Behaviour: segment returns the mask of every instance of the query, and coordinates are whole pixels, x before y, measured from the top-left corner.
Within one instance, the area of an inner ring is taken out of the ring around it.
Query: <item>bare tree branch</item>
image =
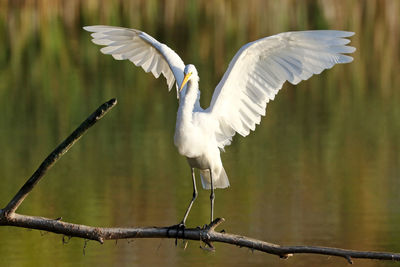
[[[49,155],[4,209],[0,209],[0,226],[10,226],[41,230],[63,235],[70,237],[76,237],[83,238],[87,240],[94,240],[102,243],[106,240],[112,240],[134,238],[171,238],[202,241],[212,249],[214,249],[212,242],[218,242],[225,243],[260,251],[286,258],[295,254],[316,254],[342,257],[352,264],[352,258],[358,258],[400,261],[400,253],[359,251],[336,248],[309,246],[282,246],[251,238],[234,234],[219,232],[214,230],[225,220],[219,218],[215,220],[207,226],[203,227],[180,229],[175,226],[167,227],[120,228],[113,228],[95,227],[65,222],[60,218],[52,219],[41,217],[23,215],[15,213],[16,210],[38,182],[52,166],[84,133],[107,113],[117,102],[114,98],[102,105],[92,114],[64,141]]]
[[[400,261],[400,254],[387,252],[380,252],[358,251],[327,247],[307,246],[282,246],[251,238],[235,234],[216,232],[215,227],[222,223],[224,219],[217,218],[210,226],[203,228],[188,228],[183,231],[175,227],[154,227],[132,228],[112,228],[94,227],[83,225],[69,223],[54,219],[16,214],[9,220],[0,219],[0,225],[6,225],[47,231],[71,237],[77,237],[97,241],[102,243],[106,240],[111,240],[135,238],[177,238],[181,239],[202,241],[212,247],[212,242],[221,242],[264,252],[278,256],[282,258],[287,258],[295,254],[316,254],[342,257],[352,264],[352,258],[391,260]]]
[[[14,197],[3,210],[6,216],[9,216],[13,214],[37,183],[45,174],[57,161],[60,158],[77,142],[84,133],[106,114],[110,109],[116,105],[117,101],[116,99],[111,99],[103,104],[97,109],[69,136],[57,147],[53,150],[29,179],[21,188],[18,192]]]

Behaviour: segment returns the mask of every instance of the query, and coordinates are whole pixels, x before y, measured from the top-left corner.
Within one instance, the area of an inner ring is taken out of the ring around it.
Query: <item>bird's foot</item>
[[[181,236],[184,240],[185,236],[185,229],[186,227],[184,222],[183,221],[178,224],[170,226],[167,229],[167,236],[170,237],[169,231],[174,230],[176,231],[175,240],[175,244],[177,247],[177,241],[179,236],[179,232],[182,231],[182,236]]]

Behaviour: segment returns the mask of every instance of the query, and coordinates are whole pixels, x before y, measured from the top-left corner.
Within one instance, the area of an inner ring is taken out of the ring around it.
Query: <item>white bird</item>
[[[199,76],[194,65],[185,65],[181,58],[171,49],[144,32],[134,29],[109,26],[88,26],[83,28],[92,33],[92,41],[96,44],[105,46],[100,51],[105,54],[110,54],[117,60],[129,60],[137,66],[141,66],[146,72],[152,72],[157,79],[163,73],[170,91],[175,82],[179,101],[174,139],[174,143],[180,154],[186,157],[191,169],[193,188],[193,197],[179,226],[184,226],[189,212],[197,196],[194,168],[199,169],[203,188],[211,190],[210,198],[211,202],[211,221],[213,221],[214,193],[214,188],[225,188],[229,186],[229,180],[221,162],[220,151],[230,144],[236,132],[245,137],[261,122],[261,116],[265,115],[267,103],[273,99],[286,81],[295,84],[312,76],[332,67],[338,63],[350,63],[354,58],[342,54],[355,52],[355,47],[345,46],[351,41],[345,38],[352,36],[354,32],[327,30],[287,32],[260,39],[245,45],[237,52],[214,92],[212,98],[210,106],[206,109],[200,108]]]

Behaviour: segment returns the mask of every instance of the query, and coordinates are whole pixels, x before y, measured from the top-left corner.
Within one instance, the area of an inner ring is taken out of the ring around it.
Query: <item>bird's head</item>
[[[190,64],[189,64],[185,66],[184,73],[184,78],[181,85],[179,89],[179,94],[185,86],[188,81],[194,81],[198,82],[199,80],[198,74],[196,69],[194,65]]]

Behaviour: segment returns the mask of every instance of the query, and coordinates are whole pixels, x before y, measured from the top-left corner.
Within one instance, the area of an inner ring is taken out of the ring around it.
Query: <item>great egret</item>
[[[134,29],[101,25],[83,27],[87,31],[92,32],[92,41],[96,44],[106,46],[100,49],[103,54],[110,54],[117,60],[131,60],[136,66],[140,66],[147,72],[152,72],[157,79],[162,73],[167,81],[169,91],[176,82],[177,96],[179,100],[179,106],[177,114],[174,142],[180,154],[186,157],[191,169],[193,188],[193,196],[180,224],[183,228],[186,220],[197,195],[194,167],[200,170],[202,184],[204,189],[211,189],[211,221],[213,221],[214,195],[214,188],[225,188],[229,186],[229,181],[220,159],[220,150],[231,143],[232,137],[237,133],[243,136],[247,136],[260,123],[261,117],[265,115],[267,103],[272,100],[281,88],[285,81],[295,84],[308,79],[314,74],[318,74],[338,63],[350,63],[354,58],[342,54],[355,52],[355,47],[345,46],[351,41],[345,38],[352,36],[353,32],[327,30],[287,32],[260,39],[245,45],[237,52],[214,92],[212,98],[210,106],[206,109],[202,109],[199,102],[200,92],[198,87],[199,77],[194,65],[185,65],[181,58],[169,47],[159,42],[144,32]]]

